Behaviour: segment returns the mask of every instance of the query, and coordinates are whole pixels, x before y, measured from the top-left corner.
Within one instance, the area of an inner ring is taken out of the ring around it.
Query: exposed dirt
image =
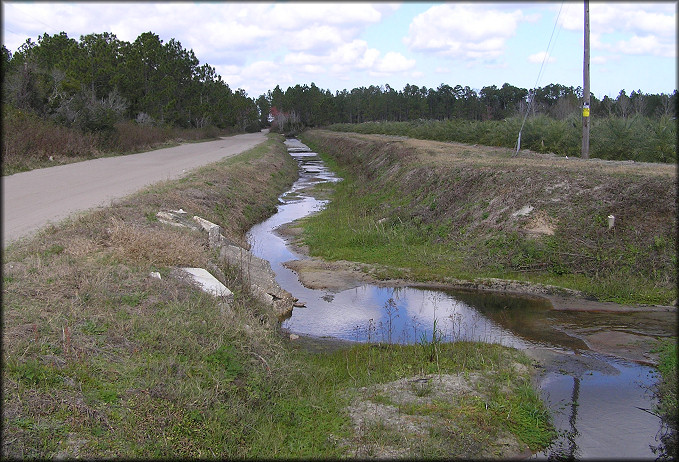
[[[330,262],[319,259],[312,259],[310,260],[295,260],[284,263],[284,266],[296,272],[300,281],[304,286],[309,288],[327,290],[331,292],[338,292],[352,288],[359,287],[373,281],[373,278],[360,269],[365,265],[343,261],[336,261]]]
[[[484,375],[477,373],[451,375],[445,374],[406,378],[383,384],[361,388],[358,396],[347,409],[354,425],[355,438],[350,442],[344,442],[352,456],[360,458],[394,458],[417,457],[418,448],[427,443],[433,429],[447,431],[446,444],[464,457],[489,459],[528,458],[532,452],[511,434],[505,432],[493,439],[492,443],[480,444],[463,431],[457,431],[456,419],[444,419],[434,411],[442,406],[463,406],[471,399],[484,399],[482,388]],[[393,444],[385,444],[386,438],[376,440],[369,435],[377,429],[382,433],[398,435]]]

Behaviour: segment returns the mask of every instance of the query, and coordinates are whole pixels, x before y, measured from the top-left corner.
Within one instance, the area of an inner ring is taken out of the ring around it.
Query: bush
[[[2,168],[5,175],[50,165],[52,160],[62,162],[66,159],[78,159],[95,157],[105,153],[128,153],[151,149],[169,141],[203,140],[213,138],[230,133],[228,129],[222,129],[212,126],[208,126],[198,129],[185,129],[157,126],[150,123],[141,124],[133,121],[115,121],[103,104],[92,112],[84,125],[91,130],[81,128],[75,123],[69,127],[52,120],[44,119],[29,111],[17,109],[10,105],[5,104],[2,108],[3,127],[2,148]]]

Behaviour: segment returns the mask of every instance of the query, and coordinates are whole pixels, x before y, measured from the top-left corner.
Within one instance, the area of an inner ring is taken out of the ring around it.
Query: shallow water
[[[337,293],[305,288],[299,281],[295,273],[281,264],[285,261],[308,258],[292,251],[274,231],[277,227],[322,209],[328,201],[317,200],[304,190],[316,183],[340,181],[317,156],[297,140],[286,140],[290,153],[300,164],[300,177],[289,192],[283,195],[276,214],[251,229],[248,237],[255,255],[270,261],[279,285],[306,304],[306,308],[295,308],[291,317],[283,322],[282,327],[292,332],[320,337],[332,337],[356,341],[389,341],[397,343],[413,343],[424,339],[431,340],[436,325],[436,335],[445,341],[470,340],[499,343],[521,349],[548,351],[553,358],[537,380],[540,390],[553,415],[560,436],[553,446],[534,458],[594,457],[613,458],[655,459],[651,447],[660,444],[655,440],[661,425],[659,419],[651,413],[655,402],[649,390],[656,381],[654,369],[593,352],[573,333],[582,330],[612,329],[646,335],[670,335],[673,326],[639,325],[633,315],[622,313],[561,312],[552,310],[550,303],[538,298],[501,296],[486,293],[404,287],[390,288],[367,285]]]

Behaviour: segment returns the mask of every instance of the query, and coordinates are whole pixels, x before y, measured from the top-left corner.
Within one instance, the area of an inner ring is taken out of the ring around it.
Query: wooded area
[[[407,84],[402,91],[398,91],[388,85],[363,87],[339,91],[333,95],[329,90],[321,90],[313,84],[290,87],[284,92],[278,87],[257,99],[259,107],[268,110],[267,103],[281,111],[295,114],[304,126],[320,126],[332,123],[360,123],[372,121],[396,121],[462,119],[479,121],[490,120],[502,120],[508,117],[525,114],[531,100],[530,109],[531,115],[544,114],[560,121],[581,110],[582,88],[567,87],[560,84],[550,84],[531,91],[505,83],[499,88],[495,85],[482,87],[478,92],[468,86],[442,84],[434,89]],[[591,96],[591,113],[599,117],[616,116],[626,118],[635,115],[656,118],[676,115],[677,91],[672,94],[645,94],[640,90],[631,92],[629,97],[623,89],[615,99],[605,96],[601,99]]]
[[[88,131],[98,131],[112,129],[115,123],[122,120],[135,120],[139,123],[201,128],[211,125],[221,128],[234,127],[240,131],[259,130],[257,107],[242,89],[234,91],[225,83],[212,66],[200,63],[193,51],[184,49],[179,41],[171,38],[166,44],[153,32],[142,33],[133,43],[121,41],[112,33],[90,34],[74,40],[62,32],[51,36],[45,33],[34,42],[29,39],[13,54],[3,45],[3,100],[18,109],[31,111],[43,117]]]
[[[530,91],[509,84],[485,86],[478,91],[467,86],[442,83],[435,89],[408,84],[400,91],[388,85],[363,87],[333,92],[318,87],[313,83],[289,87],[284,91],[278,86],[254,99],[241,89],[233,91],[210,64],[200,64],[193,51],[184,49],[174,38],[165,43],[153,32],[142,33],[133,43],[121,41],[112,33],[90,34],[75,40],[62,32],[51,36],[45,33],[34,43],[30,38],[14,53],[2,46],[3,119],[6,126],[17,127],[49,120],[51,133],[67,136],[62,127],[76,130],[84,136],[94,135],[115,140],[104,144],[106,149],[119,151],[142,148],[150,132],[170,129],[209,129],[212,137],[219,131],[255,131],[271,125],[274,130],[295,132],[307,127],[374,122],[416,123],[418,134],[424,121],[439,121],[456,127],[426,127],[425,138],[474,143],[511,146],[518,134],[517,120],[530,115],[527,138],[535,138],[526,148],[569,156],[579,153],[571,125],[580,120],[583,89],[551,84]],[[676,162],[676,124],[677,90],[670,94],[647,94],[638,89],[629,95],[622,89],[616,98],[591,96],[592,121],[607,131],[592,134],[592,145],[602,145],[599,156],[606,158],[669,162]],[[22,141],[10,140],[3,148],[3,159],[48,155]],[[414,136],[413,127],[388,128],[409,133],[399,133]],[[59,155],[72,156],[75,148],[65,147]],[[561,133],[555,139],[545,132]],[[132,138],[142,140],[132,147]],[[170,135],[158,134],[156,140]],[[499,128],[497,122],[508,122]]]

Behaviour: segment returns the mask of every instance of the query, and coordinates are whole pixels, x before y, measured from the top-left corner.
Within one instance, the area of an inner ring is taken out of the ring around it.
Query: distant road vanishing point
[[[264,132],[245,134],[222,138],[215,141],[188,144],[136,154],[102,158],[19,173],[2,178],[2,232],[3,248],[18,238],[29,236],[43,226],[63,220],[74,213],[100,206],[107,206],[115,199],[121,198],[159,181],[179,178],[189,171],[199,167],[243,152],[267,140]]]

